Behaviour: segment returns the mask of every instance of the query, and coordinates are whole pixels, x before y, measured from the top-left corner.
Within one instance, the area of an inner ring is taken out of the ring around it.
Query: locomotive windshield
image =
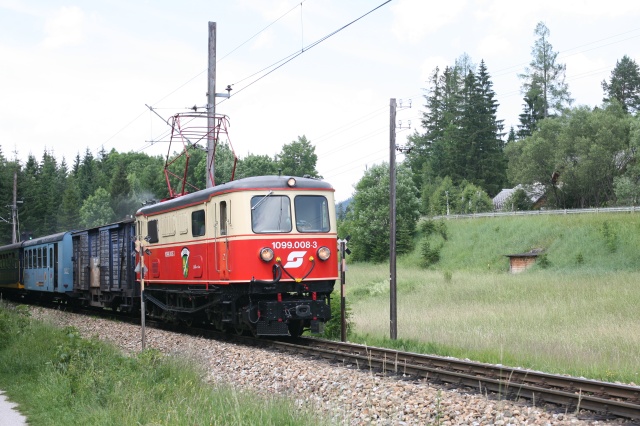
[[[268,194],[264,196],[254,196],[251,200],[252,228],[254,233],[287,233],[292,231],[291,203],[289,197],[282,195],[274,195]],[[323,196],[309,195],[299,195],[294,198],[295,218],[296,231],[303,233],[325,233],[330,231],[329,211],[327,198]]]
[[[296,220],[296,227],[299,232],[329,232],[330,228],[328,204],[326,197],[322,196],[296,196],[294,201]]]
[[[251,202],[252,230],[256,233],[282,233],[291,232],[292,228],[290,202],[288,196],[273,195],[267,194],[267,196],[256,196],[252,197]]]

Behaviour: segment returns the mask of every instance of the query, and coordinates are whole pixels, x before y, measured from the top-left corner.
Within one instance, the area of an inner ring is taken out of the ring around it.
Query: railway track
[[[523,398],[529,400],[533,406],[554,405],[568,412],[584,410],[594,413],[594,418],[618,418],[629,419],[635,424],[640,424],[640,387],[553,374],[438,356],[412,353],[377,347],[306,337],[279,340],[239,336],[206,329],[146,320],[146,326],[201,337],[237,343],[243,345],[266,348],[342,364],[386,375],[445,384],[461,388],[470,388],[482,394],[491,394],[497,398],[508,400]],[[139,319],[110,312],[91,310],[83,313],[139,324]]]
[[[490,392],[504,399],[525,398],[535,405],[553,404],[563,407],[569,411],[587,410],[604,417],[618,417],[640,420],[640,387],[544,373],[508,367],[430,355],[425,355],[348,343],[336,342],[312,338],[301,338],[295,343],[280,342],[274,343],[278,348],[304,355],[324,358],[329,361],[352,364],[360,368],[371,369],[381,373],[408,376],[464,387],[471,387],[482,393]]]
[[[286,340],[261,339],[245,336],[235,336],[203,329],[189,328],[186,333],[199,336],[225,340],[247,345],[271,348],[293,354],[323,359],[329,362],[338,363],[387,375],[396,375],[403,378],[424,379],[431,382],[448,384],[456,387],[471,388],[480,393],[490,393],[501,399],[510,400],[522,398],[529,400],[535,406],[555,405],[569,412],[586,410],[601,418],[622,418],[640,421],[640,387],[552,374],[452,358],[404,352],[389,349],[308,337]],[[184,328],[168,327],[174,331],[185,332]],[[158,327],[167,329],[167,325],[159,323]]]

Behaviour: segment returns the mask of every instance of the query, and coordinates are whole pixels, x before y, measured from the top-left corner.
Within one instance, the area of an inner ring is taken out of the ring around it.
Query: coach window
[[[48,268],[47,257],[47,249],[46,247],[42,249],[43,255],[43,262],[42,267],[46,268],[47,266]]]
[[[191,216],[192,228],[192,236],[196,237],[205,235],[205,214],[204,210],[198,210],[193,212]]]
[[[286,196],[269,195],[271,193],[264,195],[251,197],[251,206],[252,230],[256,233],[283,233],[290,232],[292,228],[291,219],[290,199]]]
[[[37,268],[42,268],[42,248],[40,247],[38,248],[37,249]]]
[[[226,201],[221,201],[220,204],[220,234],[223,235],[227,235],[227,205]]]
[[[300,232],[329,232],[330,228],[328,202],[325,196],[305,196],[296,196],[294,201],[296,220],[296,229]]]

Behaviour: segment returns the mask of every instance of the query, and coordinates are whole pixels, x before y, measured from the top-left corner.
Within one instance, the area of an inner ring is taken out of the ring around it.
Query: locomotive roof
[[[135,215],[146,215],[179,208],[186,206],[200,203],[207,200],[213,196],[224,193],[251,190],[255,191],[281,189],[285,190],[316,189],[333,191],[333,187],[327,182],[312,178],[289,176],[256,176],[236,180],[192,193],[181,196],[176,198],[140,208]],[[296,179],[296,187],[290,188],[287,184],[287,180],[292,177]]]

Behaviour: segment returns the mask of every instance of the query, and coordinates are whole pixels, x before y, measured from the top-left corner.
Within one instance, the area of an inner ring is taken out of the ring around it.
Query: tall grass
[[[0,388],[6,391],[10,398],[19,403],[20,411],[27,416],[30,425],[216,425],[305,425],[323,423],[306,410],[296,406],[291,400],[275,397],[263,397],[225,385],[213,386],[202,381],[204,373],[196,368],[197,363],[162,356],[156,350],[148,350],[132,357],[126,357],[113,347],[97,340],[84,340],[73,328],[59,329],[31,321],[27,316],[27,310],[14,310],[0,303]]]
[[[558,216],[473,219],[446,222],[448,239],[441,249],[441,259],[437,266],[426,269],[419,267],[419,252],[398,259],[397,287],[398,341],[389,342],[389,265],[350,264],[347,274],[346,297],[351,308],[354,333],[348,337],[352,341],[524,367],[597,379],[640,383],[640,309],[639,272],[640,215],[602,215]],[[508,274],[508,259],[504,254],[525,252],[533,248],[544,248],[549,262],[548,268],[535,267],[519,275]]]

